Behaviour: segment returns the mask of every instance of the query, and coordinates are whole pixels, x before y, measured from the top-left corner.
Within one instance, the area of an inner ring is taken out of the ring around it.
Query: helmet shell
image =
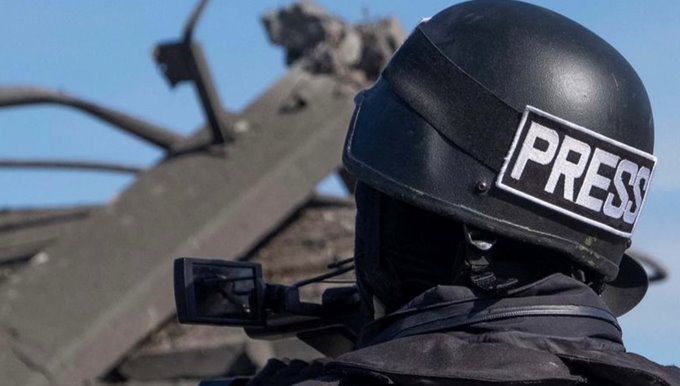
[[[389,195],[414,205],[511,238],[560,251],[582,266],[600,273],[610,280],[617,278],[619,266],[630,240],[512,194],[496,186],[499,170],[476,153],[479,148],[502,160],[509,148],[495,139],[513,134],[517,127],[509,127],[507,122],[497,121],[497,131],[490,130],[499,114],[497,104],[515,111],[518,122],[528,105],[646,153],[652,153],[654,138],[652,112],[645,88],[630,64],[611,46],[592,32],[572,20],[540,7],[516,1],[496,0],[479,0],[452,6],[417,27],[372,87],[359,95],[344,149],[343,162],[348,171],[361,181]],[[435,85],[447,94],[431,102],[438,110],[475,112],[460,115],[461,119],[449,120],[443,125],[414,106],[414,99],[404,98],[398,90],[426,88],[428,83],[422,79],[446,75],[450,68],[465,76],[459,81],[443,81]],[[430,67],[425,69],[395,58],[408,55],[426,40],[454,66],[449,68]],[[471,88],[487,94],[500,102],[470,103]],[[461,146],[446,133],[451,128],[475,146]]]

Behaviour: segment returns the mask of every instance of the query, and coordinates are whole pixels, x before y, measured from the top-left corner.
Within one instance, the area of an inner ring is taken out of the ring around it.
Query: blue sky
[[[190,133],[204,121],[192,88],[186,84],[170,91],[151,58],[151,51],[156,42],[177,38],[194,2],[190,1],[145,0],[89,1],[82,0],[60,1],[35,0],[4,3],[0,21],[0,85],[34,85],[66,91],[142,117],[184,134]],[[533,2],[568,16],[596,32],[622,52],[638,71],[652,100],[657,131],[656,148],[659,165],[633,244],[634,248],[659,257],[671,271],[671,280],[652,288],[642,304],[622,319],[628,348],[663,363],[680,363],[680,330],[676,327],[680,316],[680,264],[676,244],[680,231],[680,153],[680,133],[677,129],[680,121],[680,2],[668,0],[642,2],[609,0],[587,1],[546,0]],[[268,43],[258,16],[289,1],[215,1],[209,5],[195,37],[202,42],[222,99],[228,109],[238,111],[285,71],[282,52]],[[162,155],[159,151],[88,117],[57,107],[26,107],[0,110],[0,158],[59,158],[110,161],[149,167]],[[131,182],[129,177],[94,173],[0,170],[0,208],[105,202]],[[396,16],[409,31],[418,21],[453,3],[442,1],[417,2],[404,0],[392,1],[325,0],[318,3],[349,21],[359,21],[366,16]],[[338,187],[331,181],[321,185],[324,191],[337,191]]]

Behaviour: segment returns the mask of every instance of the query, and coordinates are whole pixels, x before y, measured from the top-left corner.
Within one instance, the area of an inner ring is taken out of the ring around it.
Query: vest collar
[[[534,283],[513,290],[506,297],[495,297],[461,286],[437,286],[423,293],[397,311],[371,323],[363,330],[359,346],[364,347],[403,337],[436,332],[446,332],[469,342],[491,342],[508,343],[523,347],[547,350],[553,352],[565,352],[575,348],[617,351],[625,351],[622,342],[621,331],[616,319],[599,296],[582,282],[561,274],[554,274]]]

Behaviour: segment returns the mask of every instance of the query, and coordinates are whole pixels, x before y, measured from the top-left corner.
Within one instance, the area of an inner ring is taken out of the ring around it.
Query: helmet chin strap
[[[492,250],[497,240],[495,235],[489,232],[481,230],[463,223],[463,228],[465,239],[465,260],[470,270],[470,279],[473,284],[480,289],[486,292],[497,293],[503,293],[512,288],[517,284],[518,280],[516,278],[498,279],[492,269]]]

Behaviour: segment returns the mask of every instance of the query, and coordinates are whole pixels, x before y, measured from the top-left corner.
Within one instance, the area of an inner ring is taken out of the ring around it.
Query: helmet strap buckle
[[[485,292],[502,293],[513,287],[517,282],[516,278],[502,279],[497,278],[492,269],[492,250],[497,241],[496,236],[491,233],[463,224],[466,245],[465,252],[465,259],[470,271],[470,279],[474,285]]]

